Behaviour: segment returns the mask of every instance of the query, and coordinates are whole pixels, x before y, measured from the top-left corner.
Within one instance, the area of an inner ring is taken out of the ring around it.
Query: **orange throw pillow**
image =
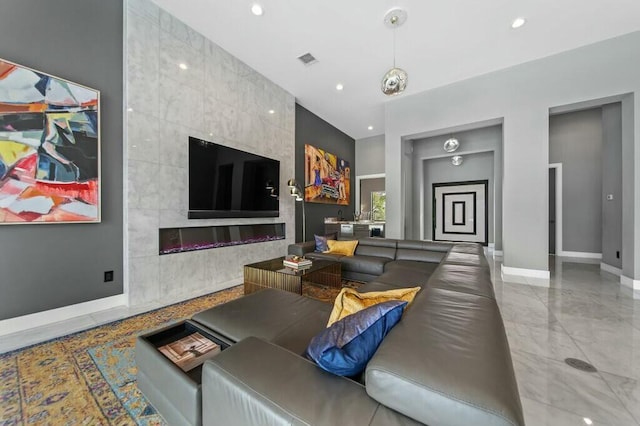
[[[358,244],[358,240],[349,241],[345,241],[327,240],[327,243],[329,250],[324,253],[339,254],[349,256],[353,256],[355,251]]]

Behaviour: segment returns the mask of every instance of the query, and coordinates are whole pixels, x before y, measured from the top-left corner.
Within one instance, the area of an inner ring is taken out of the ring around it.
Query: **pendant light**
[[[408,82],[408,75],[403,69],[396,67],[395,62],[396,44],[395,29],[405,23],[407,18],[407,14],[405,10],[397,8],[388,11],[384,19],[385,25],[393,29],[394,38],[393,55],[393,67],[384,76],[381,83],[381,89],[384,94],[389,96],[396,95],[404,91]]]

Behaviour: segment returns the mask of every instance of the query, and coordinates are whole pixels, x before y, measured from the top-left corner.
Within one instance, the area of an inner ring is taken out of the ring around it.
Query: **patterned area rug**
[[[241,285],[197,298],[23,349],[0,355],[0,426],[38,424],[61,425],[165,425],[164,420],[146,400],[136,387],[137,370],[134,360],[134,350],[136,336],[149,330],[188,318],[197,312],[242,296],[244,291]],[[305,285],[302,292],[307,296],[330,303],[335,299],[338,289]],[[343,282],[348,286],[357,286],[357,283]]]

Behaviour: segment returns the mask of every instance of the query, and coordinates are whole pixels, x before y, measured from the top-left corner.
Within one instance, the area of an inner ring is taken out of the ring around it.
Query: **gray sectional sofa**
[[[237,425],[426,425],[437,426],[469,425],[514,426],[524,425],[522,410],[503,322],[495,299],[488,265],[480,245],[450,244],[373,238],[361,240],[354,258],[340,257],[345,278],[369,281],[358,290],[363,292],[413,286],[423,287],[400,322],[392,329],[368,364],[360,382],[325,372],[303,356],[309,341],[325,327],[331,310],[330,305],[295,294],[276,290],[263,290],[194,315],[191,321],[231,346],[203,365],[200,382],[193,378],[193,390],[202,398],[187,405],[182,399],[167,396],[166,388],[174,387],[173,378],[162,382],[143,372],[143,383],[138,384],[146,395],[163,394],[150,400],[172,424]],[[290,252],[300,251],[303,244],[290,247]],[[144,351],[137,363],[146,363]],[[165,368],[175,367],[167,359]],[[305,253],[309,257],[324,255]]]

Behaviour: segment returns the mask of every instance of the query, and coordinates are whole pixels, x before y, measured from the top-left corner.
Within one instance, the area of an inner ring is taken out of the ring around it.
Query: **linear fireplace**
[[[280,240],[285,239],[285,223],[275,223],[273,224],[261,224],[231,225],[200,227],[168,228],[159,229],[159,238],[160,244],[159,251],[160,255],[210,249],[229,246]]]

